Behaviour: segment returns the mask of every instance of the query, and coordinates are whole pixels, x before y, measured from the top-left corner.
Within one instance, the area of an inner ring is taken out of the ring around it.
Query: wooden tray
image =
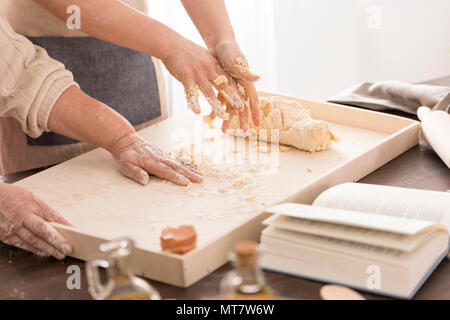
[[[132,262],[136,274],[177,286],[186,287],[194,283],[227,262],[227,255],[235,242],[241,239],[258,239],[262,229],[261,222],[266,216],[264,208],[283,202],[292,201],[311,203],[319,193],[336,184],[358,180],[407,150],[418,143],[419,122],[406,118],[355,108],[298,98],[310,111],[313,117],[329,121],[341,141],[328,151],[312,153],[296,150],[279,153],[279,168],[275,174],[264,175],[258,174],[252,189],[240,192],[212,192],[203,194],[201,190],[213,190],[217,181],[213,178],[207,178],[202,185],[194,186],[200,195],[194,196],[185,193],[183,188],[152,178],[148,186],[143,187],[124,177],[118,172],[111,156],[105,150],[97,149],[20,181],[15,184],[28,188],[41,197],[73,223],[77,228],[57,227],[74,245],[73,257],[85,260],[97,252],[99,244],[106,240],[128,235],[135,240],[138,248],[133,255]],[[141,131],[140,134],[154,144],[166,150],[170,150],[180,143],[179,138],[186,139],[200,128],[204,134],[218,133],[218,129],[211,131],[206,130],[207,126],[190,112],[169,119]],[[159,242],[159,236],[163,227],[193,224],[198,232],[198,248],[184,255],[179,255],[161,252]],[[211,143],[221,143],[240,138],[221,137]],[[255,195],[249,198],[247,193],[251,192]]]

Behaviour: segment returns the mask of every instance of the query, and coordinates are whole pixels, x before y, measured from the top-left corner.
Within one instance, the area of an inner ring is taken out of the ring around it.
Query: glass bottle
[[[266,286],[264,276],[262,271],[258,265],[258,255],[257,244],[252,241],[240,241],[235,246],[234,252],[230,254],[230,259],[233,263],[234,269],[227,274],[221,282],[220,286],[221,298],[229,300],[271,300],[277,298],[272,290]]]
[[[134,241],[127,238],[121,238],[102,244],[100,247],[101,255],[87,261],[86,268],[89,292],[97,300],[159,300],[160,296],[157,290],[151,286],[144,280],[139,278],[134,275],[131,265],[131,254],[135,246]],[[100,268],[106,268],[106,281],[103,283],[100,273]]]

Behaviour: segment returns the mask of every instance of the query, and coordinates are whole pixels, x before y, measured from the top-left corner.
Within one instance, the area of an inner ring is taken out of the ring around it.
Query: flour
[[[228,83],[228,80],[225,75],[221,75],[217,77],[213,82],[216,86],[220,86]]]
[[[243,194],[246,199],[248,194],[258,185],[260,178],[259,169],[259,165],[244,163],[245,159],[237,160],[238,156],[226,159],[215,159],[213,155],[207,153],[201,146],[189,145],[174,150],[171,154],[179,159],[184,163],[191,166],[200,172],[205,177],[205,181],[201,184],[193,184],[177,191],[195,197],[201,197],[207,195],[234,194]],[[204,138],[203,142],[214,142],[213,138]],[[227,155],[239,153],[235,148]],[[252,201],[256,200],[253,197]]]

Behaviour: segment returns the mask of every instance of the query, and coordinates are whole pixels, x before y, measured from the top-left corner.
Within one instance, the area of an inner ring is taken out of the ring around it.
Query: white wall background
[[[450,0],[225,0],[235,29],[240,46],[248,58],[253,71],[260,74],[262,78],[257,84],[258,89],[317,99],[325,99],[358,82],[368,80],[394,79],[411,82],[416,82],[450,75]],[[183,35],[203,45],[201,38],[178,0],[148,0],[151,16],[167,24]],[[182,86],[173,79],[169,79],[169,95],[172,114],[186,109]]]
[[[326,99],[358,81],[394,79],[411,82],[416,82],[450,75],[450,0],[280,0],[274,2],[276,43],[278,60],[277,69],[279,90],[285,93],[319,99]]]

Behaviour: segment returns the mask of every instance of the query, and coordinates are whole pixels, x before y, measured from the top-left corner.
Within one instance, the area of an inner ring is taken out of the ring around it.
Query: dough
[[[235,60],[236,64],[236,68],[237,67],[240,69],[241,73],[245,74],[249,74],[250,72],[248,63],[247,59],[241,57],[237,57]]]
[[[260,98],[261,126],[255,129],[250,118],[250,127],[254,130],[249,130],[249,135],[256,134],[259,140],[263,140],[270,141],[272,135],[279,137],[279,143],[292,146],[302,150],[313,152],[330,149],[333,141],[338,142],[339,138],[333,133],[328,122],[321,120],[316,120],[311,118],[309,110],[305,109],[299,101],[284,99],[280,97],[272,96]],[[241,136],[241,132],[238,118],[234,113],[228,128],[235,129],[228,133]]]
[[[193,111],[199,113],[200,111],[200,106],[198,100],[199,96],[198,89],[195,87],[188,87],[190,88],[185,88],[185,96],[188,104],[188,108]]]
[[[216,86],[220,86],[224,84],[227,84],[228,82],[228,80],[225,75],[221,75],[217,77],[213,82]]]

